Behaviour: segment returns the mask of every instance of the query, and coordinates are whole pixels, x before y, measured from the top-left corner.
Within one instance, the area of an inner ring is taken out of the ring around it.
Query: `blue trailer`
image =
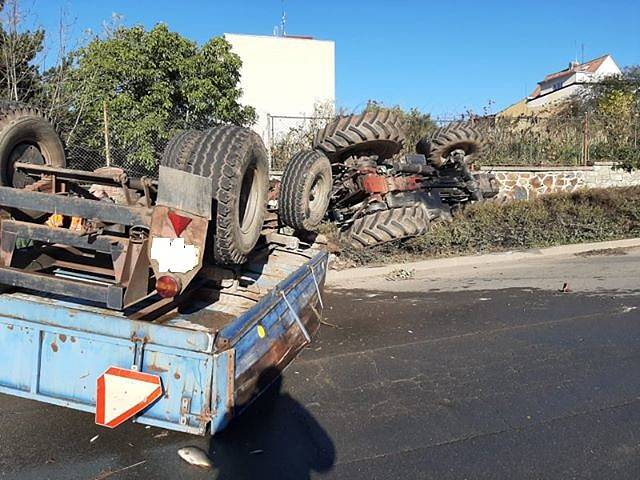
[[[135,422],[199,435],[220,431],[256,397],[311,339],[319,327],[322,305],[322,293],[327,264],[327,254],[312,248],[301,246],[291,248],[270,243],[257,249],[248,263],[241,267],[206,272],[198,293],[186,307],[152,318],[139,318],[126,311],[118,312],[87,302],[74,301],[50,294],[18,292],[0,294],[0,361],[4,367],[0,371],[0,392],[88,412],[96,412],[98,379],[110,368],[116,367],[133,372],[142,372],[160,379],[161,395],[154,403],[133,417]]]

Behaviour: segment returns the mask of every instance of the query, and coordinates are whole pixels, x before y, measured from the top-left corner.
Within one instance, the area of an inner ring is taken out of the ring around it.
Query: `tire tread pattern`
[[[483,156],[486,145],[483,136],[478,130],[468,123],[464,122],[454,122],[436,130],[430,138],[428,156],[430,163],[437,167],[444,165],[444,158],[458,145],[462,145],[466,146],[466,150],[472,150],[468,157],[468,162],[473,163]],[[418,143],[424,146],[424,138]]]
[[[343,239],[351,246],[355,248],[363,248],[427,233],[429,226],[428,213],[422,205],[416,205],[394,208],[365,215],[355,220],[352,225],[343,235]]]
[[[337,155],[343,150],[365,142],[376,141],[396,142],[396,151],[389,153],[394,154],[401,150],[405,139],[405,126],[399,117],[388,110],[378,110],[362,113],[364,114],[339,117],[316,132],[313,141],[313,148],[321,151],[331,158]]]
[[[251,149],[257,155],[258,161],[263,162],[266,177],[263,182],[265,187],[259,221],[261,230],[266,208],[268,180],[267,152],[261,139],[256,133],[246,128],[230,125],[223,125],[206,130],[200,136],[184,168],[189,172],[213,179],[213,197],[216,201],[214,255],[216,262],[224,264],[240,264],[246,261],[251,250],[255,244],[249,250],[240,248],[234,232],[236,219],[235,200],[240,193],[240,185],[242,174],[242,161]],[[256,243],[259,236],[259,230],[255,237]]]

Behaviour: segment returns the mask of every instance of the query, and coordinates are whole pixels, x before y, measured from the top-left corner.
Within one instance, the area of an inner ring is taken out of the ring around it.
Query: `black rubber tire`
[[[482,157],[485,147],[485,142],[481,133],[468,123],[458,122],[454,122],[435,131],[428,141],[429,145],[429,152],[428,159],[431,164],[438,168],[444,165],[449,154],[456,149],[461,149],[465,151],[467,164],[470,165]],[[419,143],[425,148],[425,137]]]
[[[49,119],[38,110],[27,105],[12,101],[5,100],[0,102],[0,185],[21,188],[32,181],[26,175],[14,176],[13,164],[17,161],[21,161],[64,168],[66,164],[66,158],[64,146],[56,129]]]
[[[342,238],[347,244],[357,249],[377,245],[396,240],[412,237],[426,233],[429,228],[428,213],[422,205],[415,205],[390,209],[369,214],[355,220],[349,229],[343,233]]]
[[[215,202],[215,218],[210,227],[214,261],[220,264],[241,264],[247,261],[249,253],[253,250],[260,236],[265,216],[269,183],[269,173],[267,151],[260,137],[254,132],[248,129],[232,125],[222,125],[202,132],[196,136],[197,140],[193,141],[194,136],[186,135],[181,142],[182,146],[177,151],[179,156],[176,163],[182,170],[213,179],[213,198]]]
[[[186,130],[179,132],[172,137],[164,149],[162,157],[160,161],[160,165],[181,170],[186,170],[186,164],[193,160],[191,158],[196,143],[202,135],[202,131],[194,130]]]
[[[428,136],[421,138],[416,145],[416,153],[419,154],[423,155],[428,158],[430,154],[431,150],[431,138]]]
[[[320,130],[316,132],[313,142],[313,148],[323,152],[331,161],[340,161],[355,155],[376,155],[380,160],[391,158],[401,150],[405,139],[405,128],[399,117],[388,110],[379,110],[356,115],[339,117]]]
[[[314,231],[324,219],[329,203],[332,190],[332,173],[331,164],[328,158],[320,152],[311,150],[299,152],[288,162],[283,173],[278,202],[278,207],[280,219],[284,224],[300,231]]]

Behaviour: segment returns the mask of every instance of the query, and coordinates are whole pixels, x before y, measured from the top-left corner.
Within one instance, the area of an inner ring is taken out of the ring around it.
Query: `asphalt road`
[[[0,469],[3,478],[30,479],[167,479],[290,479],[321,478],[367,479],[554,478],[640,479],[640,254],[633,251],[604,256],[574,256],[531,264],[492,266],[398,282],[372,281],[378,290],[329,290],[325,300],[327,325],[322,327],[318,340],[287,369],[282,382],[219,436],[211,440],[130,424],[111,431],[94,426],[92,415],[0,395]],[[179,460],[177,449],[192,444],[208,450],[217,469],[204,472]],[[566,280],[574,291],[566,293],[557,291]]]

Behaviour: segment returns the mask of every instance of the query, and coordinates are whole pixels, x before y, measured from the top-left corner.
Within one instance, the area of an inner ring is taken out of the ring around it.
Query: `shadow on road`
[[[213,437],[211,441],[209,454],[213,461],[217,473],[216,480],[273,479],[309,479],[312,472],[325,472],[331,469],[335,461],[335,447],[327,433],[306,408],[287,393],[281,393],[282,377],[278,376],[271,386],[241,415],[234,420],[229,428]],[[273,377],[273,372],[268,371],[261,375],[258,388],[264,388]]]

